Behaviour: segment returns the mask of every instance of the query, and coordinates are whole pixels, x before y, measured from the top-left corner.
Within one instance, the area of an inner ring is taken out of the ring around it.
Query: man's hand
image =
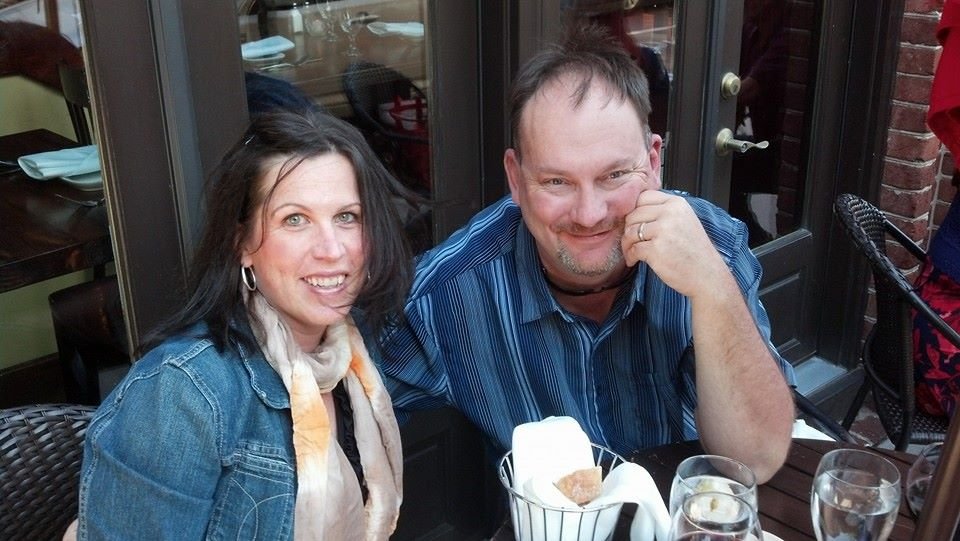
[[[696,352],[697,424],[702,444],[707,451],[741,460],[753,470],[761,483],[770,478],[783,463],[790,443],[790,432],[794,415],[792,397],[781,373],[755,323],[750,310],[730,269],[717,251],[689,203],[682,197],[649,189],[639,195],[636,209],[626,216],[622,246],[628,266],[644,261],[664,283],[690,299],[694,348]]]
[[[645,262],[669,287],[692,299],[715,290],[713,284],[722,276],[729,274],[729,270],[707,235],[694,211],[683,197],[655,190],[646,190],[638,196],[637,207],[625,217],[624,234],[621,241],[626,264],[631,267],[640,261]]]

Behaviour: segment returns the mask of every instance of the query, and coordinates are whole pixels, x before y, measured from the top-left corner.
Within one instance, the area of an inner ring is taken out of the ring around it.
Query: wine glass
[[[889,536],[895,521],[901,497],[900,473],[892,463],[879,455],[865,450],[849,449],[836,449],[825,454],[821,459],[814,478],[811,497],[811,514],[815,533],[818,541],[849,539],[883,541]]]
[[[323,39],[328,42],[334,42],[338,41],[338,38],[336,30],[336,20],[335,16],[328,0],[327,2],[323,2],[322,6],[318,8],[319,16],[323,24],[324,33],[323,34]]]
[[[354,14],[346,10],[341,13],[340,28],[348,36],[349,42],[348,49],[342,54],[352,57],[358,57],[361,53],[356,44],[356,40],[357,36],[364,26],[364,18],[362,13]]]
[[[923,504],[939,460],[943,444],[939,442],[925,446],[907,472],[905,485],[907,503],[914,515],[919,516]]]
[[[751,503],[742,498],[726,492],[695,492],[687,495],[671,518],[670,534],[668,538],[672,541],[718,541],[722,540],[737,541],[759,541],[764,539],[755,508]]]
[[[693,493],[704,492],[726,492],[742,498],[750,504],[755,512],[757,511],[757,487],[755,474],[745,465],[738,461],[718,455],[695,455],[684,460],[678,467],[674,476],[670,492],[669,511],[671,515],[675,514],[686,497]]]

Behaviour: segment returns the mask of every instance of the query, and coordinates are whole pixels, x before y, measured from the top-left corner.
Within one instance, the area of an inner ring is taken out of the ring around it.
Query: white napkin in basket
[[[18,158],[18,163],[25,173],[32,178],[43,180],[58,177],[84,174],[100,171],[99,153],[96,145],[90,145],[81,147],[72,148],[27,155]]]
[[[631,526],[631,541],[666,541],[671,523],[668,510],[650,474],[641,466],[631,463],[622,463],[611,470],[604,479],[600,496],[582,507],[570,500],[559,491],[554,484],[557,479],[576,470],[594,466],[594,459],[589,440],[577,421],[569,417],[549,417],[543,421],[523,424],[515,428],[513,436],[513,473],[514,489],[532,502],[572,511],[564,512],[528,508],[526,503],[518,503],[519,509],[512,509],[513,519],[521,521],[519,541],[539,541],[549,534],[551,541],[583,541],[606,538],[614,529],[623,503],[628,502],[639,504]],[[603,510],[598,509],[609,504],[614,506]]]

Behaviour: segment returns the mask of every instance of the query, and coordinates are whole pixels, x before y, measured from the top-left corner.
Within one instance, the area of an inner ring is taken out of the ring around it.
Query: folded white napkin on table
[[[241,54],[243,59],[253,59],[271,55],[286,51],[295,47],[294,43],[288,39],[282,36],[272,36],[267,38],[241,44]]]
[[[793,426],[792,433],[792,438],[798,438],[813,439],[829,441],[835,441],[833,438],[819,430],[810,426],[802,419],[796,419]]]
[[[399,35],[414,38],[422,38],[424,35],[424,25],[420,22],[402,22],[398,23],[382,22],[372,22],[367,25],[368,29],[375,34],[382,36],[385,35]]]
[[[583,506],[578,505],[562,493],[555,484],[558,479],[574,471],[592,467],[595,463],[589,439],[575,419],[567,417],[550,417],[542,421],[524,424],[515,428],[513,438],[513,475],[514,489],[532,502],[569,511],[554,511],[537,508],[521,502],[518,510],[511,506],[514,521],[519,521],[520,541],[541,540],[549,533],[551,540],[566,541],[583,541],[607,538],[615,527],[623,502],[639,504],[631,526],[631,541],[666,541],[671,521],[667,508],[650,474],[641,466],[631,463],[622,463],[613,468],[603,480],[600,495]]]
[[[96,145],[85,146],[54,151],[45,152],[18,157],[18,163],[25,173],[29,176],[36,179],[48,179],[58,177],[84,174],[100,171],[99,153]]]

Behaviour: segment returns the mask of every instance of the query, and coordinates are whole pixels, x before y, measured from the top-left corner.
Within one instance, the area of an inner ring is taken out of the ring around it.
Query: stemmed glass
[[[323,39],[328,42],[334,42],[338,41],[335,17],[329,1],[328,1],[318,8],[320,20],[322,21],[324,30]]]
[[[939,442],[925,446],[920,452],[917,458],[908,470],[905,483],[907,503],[914,515],[919,516],[921,510],[939,460],[943,444]]]
[[[675,514],[684,500],[692,493],[717,491],[730,493],[743,499],[757,512],[757,488],[755,474],[745,465],[738,461],[718,455],[697,455],[685,459],[678,467],[674,476],[670,493],[669,509],[671,516]]]
[[[755,507],[744,499],[726,492],[696,492],[688,495],[680,504],[676,512],[672,515],[669,539],[673,541],[718,541],[722,540],[737,541],[759,541],[763,539],[763,533],[759,523]]]
[[[811,498],[811,512],[814,530],[819,541],[847,539],[883,541],[889,536],[895,521],[901,497],[900,476],[896,467],[886,459],[869,451],[853,449],[838,449],[829,452],[822,457],[815,474]]]
[[[341,14],[340,26],[343,32],[347,34],[349,41],[349,45],[347,50],[342,54],[352,57],[358,57],[361,53],[356,44],[356,40],[357,36],[364,26],[364,18],[358,14],[356,16],[348,11],[343,11]]]

